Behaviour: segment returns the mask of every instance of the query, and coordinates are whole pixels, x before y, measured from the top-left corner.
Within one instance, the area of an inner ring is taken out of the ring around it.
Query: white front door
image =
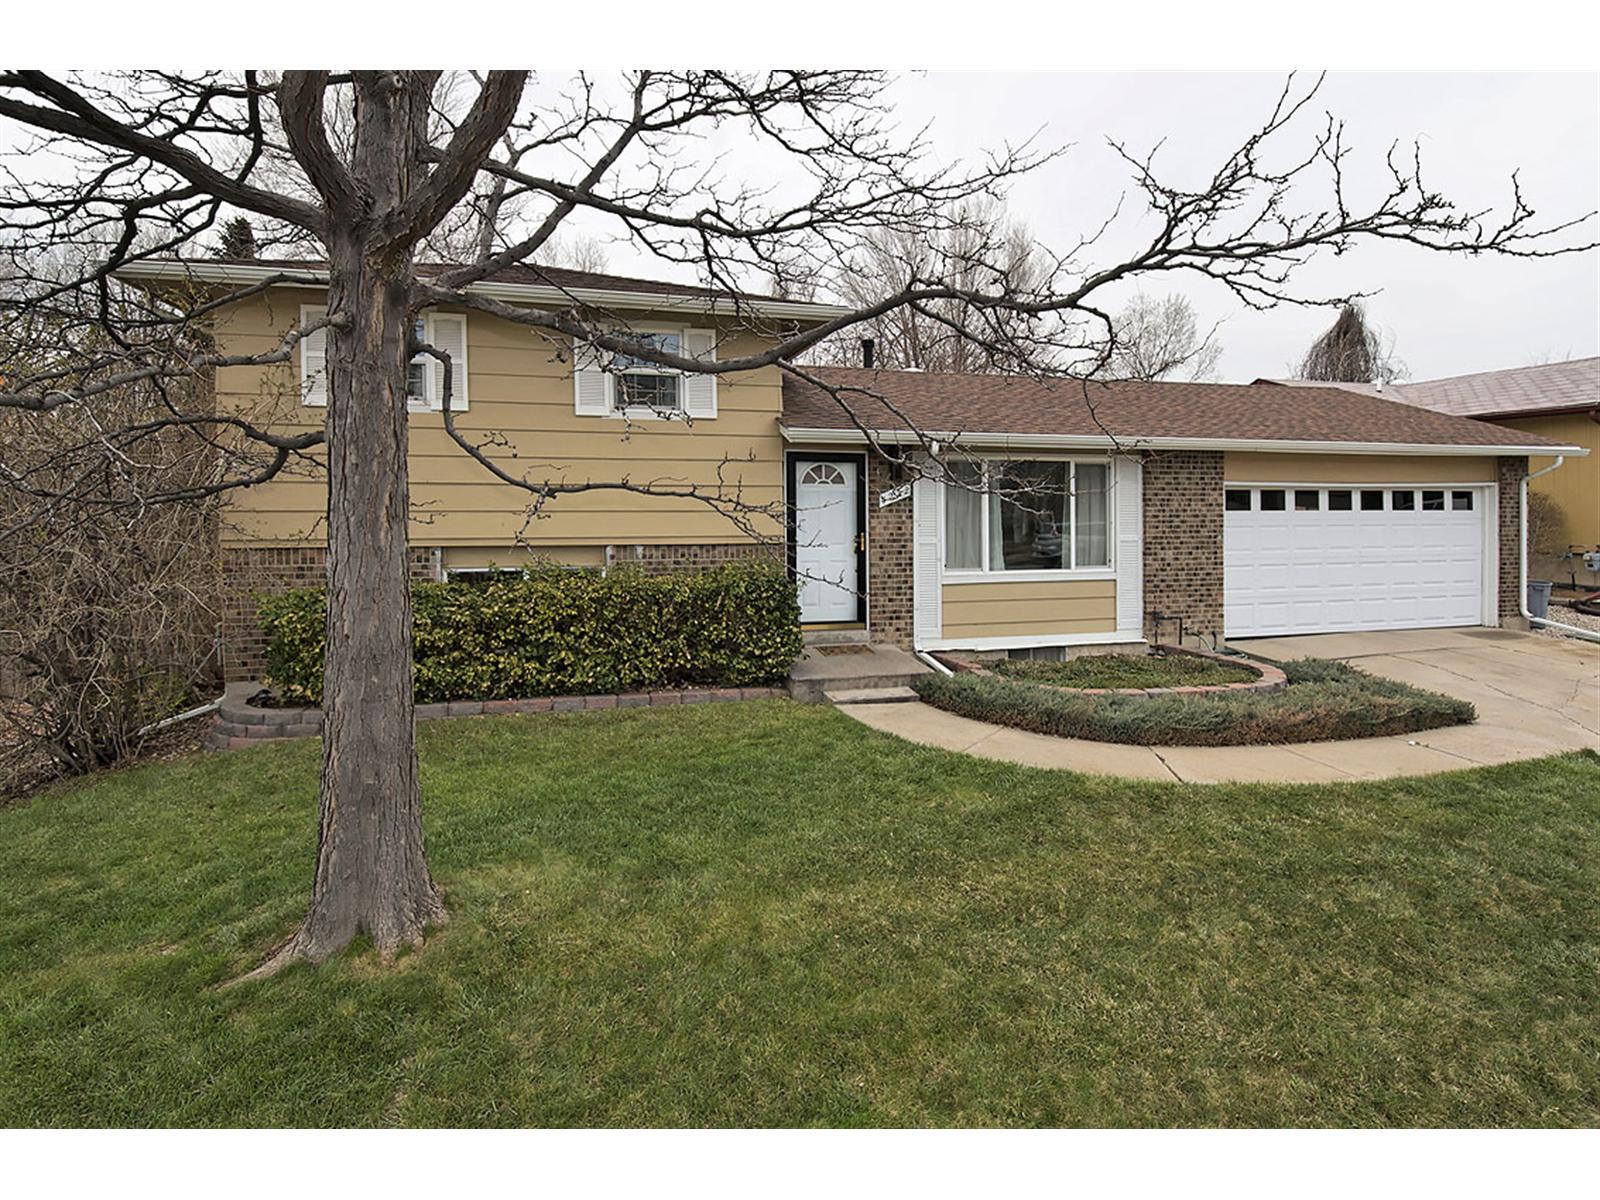
[[[795,462],[796,571],[802,622],[846,622],[858,619],[857,490],[858,463],[847,461],[834,462],[800,459]]]
[[[1232,637],[1478,625],[1484,621],[1486,489],[1469,485],[1401,486],[1370,485],[1281,487],[1230,484],[1225,491],[1224,550],[1225,635]]]

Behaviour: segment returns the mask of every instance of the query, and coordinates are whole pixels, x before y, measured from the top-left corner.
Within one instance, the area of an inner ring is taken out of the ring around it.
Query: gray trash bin
[[[1537,580],[1529,580],[1527,584],[1527,602],[1530,615],[1535,618],[1545,618],[1548,610],[1548,605],[1553,585],[1551,581]]]

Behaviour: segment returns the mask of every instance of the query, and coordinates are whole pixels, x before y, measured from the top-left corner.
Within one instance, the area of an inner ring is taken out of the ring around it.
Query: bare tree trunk
[[[365,932],[382,956],[421,941],[425,926],[443,920],[444,908],[425,861],[413,709],[412,618],[409,589],[406,363],[408,316],[401,276],[385,278],[364,262],[335,271],[331,306],[366,318],[337,338],[330,363],[327,634],[324,688],[325,714],[318,857],[310,909],[292,947],[294,953],[317,962]]]
[[[329,244],[329,312],[350,315],[350,324],[330,331],[328,361],[327,635],[323,693],[325,715],[317,861],[310,909],[295,936],[260,969],[266,973],[294,959],[323,960],[365,932],[385,959],[404,946],[421,944],[426,926],[443,921],[446,912],[425,860],[414,722],[412,628],[408,555],[407,368],[409,357],[411,251],[363,241],[358,233]],[[362,99],[355,174],[382,209],[406,193],[404,149],[410,142],[409,123],[422,115],[370,93]]]

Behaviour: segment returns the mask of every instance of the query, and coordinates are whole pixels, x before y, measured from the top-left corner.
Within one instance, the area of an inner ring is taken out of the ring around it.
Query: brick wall
[[[263,670],[266,638],[257,619],[255,594],[280,592],[307,587],[323,587],[326,583],[326,554],[323,546],[306,545],[281,547],[225,546],[221,549],[222,575],[221,637],[224,680],[230,682],[259,679]],[[414,546],[410,550],[410,575],[417,582],[435,579],[434,547]]]
[[[678,545],[647,545],[617,544],[612,547],[611,564],[616,566],[636,565],[649,574],[665,574],[680,571],[697,571],[729,563],[768,558],[781,562],[784,556],[782,544],[744,543]]]
[[[910,497],[884,508],[877,507],[877,495],[903,481],[892,478],[890,465],[875,455],[868,455],[866,492],[868,549],[868,630],[872,641],[911,648],[913,636],[913,504]]]
[[[1498,459],[1498,505],[1499,587],[1498,606],[1501,625],[1518,624],[1522,621],[1519,593],[1522,585],[1520,575],[1520,483],[1528,468],[1527,457],[1503,456]]]
[[[1219,452],[1183,452],[1154,453],[1144,464],[1143,528],[1145,636],[1157,635],[1149,614],[1158,610],[1167,617],[1182,617],[1185,633],[1220,637],[1223,629],[1223,455]],[[1168,641],[1177,637],[1175,620],[1162,623],[1161,637]]]

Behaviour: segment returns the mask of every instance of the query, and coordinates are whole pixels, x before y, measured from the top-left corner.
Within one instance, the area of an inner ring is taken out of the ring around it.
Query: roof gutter
[[[583,306],[673,311],[727,315],[749,313],[768,318],[821,323],[851,313],[851,308],[834,305],[763,299],[736,299],[726,296],[701,296],[596,288],[562,288],[549,285],[519,284],[486,281],[466,286],[465,292],[509,303],[533,306]],[[279,266],[244,265],[151,260],[127,264],[114,272],[116,278],[145,282],[172,281],[250,286],[284,275],[293,276],[278,287],[324,286],[330,277],[325,269]]]
[[[873,431],[870,438],[860,430],[793,427],[779,424],[784,440],[794,443],[920,445],[929,441],[1003,449],[1070,450],[1074,449],[1267,451],[1312,454],[1349,454],[1425,456],[1584,456],[1589,452],[1577,445],[1498,445],[1389,443],[1271,439],[1152,437],[1114,438],[1108,435],[1025,434],[963,431]]]
[[[1522,475],[1519,488],[1519,525],[1520,583],[1518,596],[1520,615],[1531,624],[1559,630],[1568,635],[1600,642],[1600,633],[1545,618],[1533,617],[1528,606],[1528,498],[1530,481],[1558,469],[1564,464],[1565,456],[1557,453],[1555,463],[1538,471]]]

